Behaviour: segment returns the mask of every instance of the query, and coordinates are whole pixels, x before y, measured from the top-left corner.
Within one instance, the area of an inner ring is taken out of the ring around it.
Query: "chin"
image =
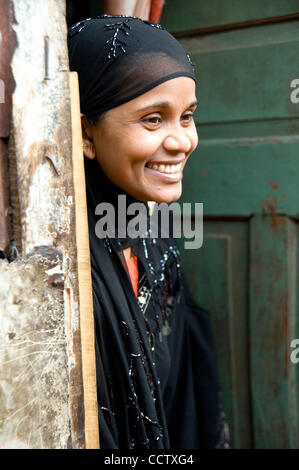
[[[130,194],[138,200],[144,202],[153,201],[157,203],[169,203],[177,201],[181,196],[182,192],[182,188],[180,183],[179,187],[175,188],[168,188],[165,190],[149,192],[150,191],[138,192],[127,192]]]
[[[157,203],[169,203],[177,201],[181,196],[182,192],[183,191],[176,191],[171,194],[164,194],[166,195],[161,194],[157,195],[157,194],[152,196],[152,199],[146,199],[149,201],[154,201]]]

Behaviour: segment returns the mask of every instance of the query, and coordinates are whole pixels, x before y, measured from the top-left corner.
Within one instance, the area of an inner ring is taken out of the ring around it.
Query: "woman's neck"
[[[124,249],[123,252],[126,261],[129,260],[132,256],[132,251],[131,247]]]

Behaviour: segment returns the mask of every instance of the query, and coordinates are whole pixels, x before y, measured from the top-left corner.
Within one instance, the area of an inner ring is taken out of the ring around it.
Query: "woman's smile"
[[[158,163],[160,162],[150,162],[146,164],[146,168],[154,170],[161,173],[172,174],[178,173],[182,168],[182,162],[178,163],[166,162]]]
[[[162,163],[156,162],[158,163],[149,162],[145,167],[145,171],[150,172],[150,177],[155,177],[160,179],[161,183],[171,183],[178,182],[182,180],[183,176],[182,169],[182,162],[173,164],[168,162]]]
[[[100,122],[95,125],[85,125],[85,137],[94,147],[94,154],[89,158],[96,157],[103,171],[111,181],[136,199],[142,201],[171,202],[177,200],[181,196],[183,172],[184,167],[191,153],[196,147],[198,140],[193,116],[197,103],[195,95],[195,81],[188,77],[177,77],[161,84],[140,96],[130,101],[108,111]]]

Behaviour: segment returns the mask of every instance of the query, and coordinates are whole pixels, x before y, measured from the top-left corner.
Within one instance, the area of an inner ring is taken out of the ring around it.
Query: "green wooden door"
[[[299,105],[291,102],[291,81],[299,77],[299,0],[189,0],[167,0],[165,6],[161,23],[177,36],[192,58],[199,78],[198,95],[200,103],[196,117],[200,142],[185,170],[181,202],[202,202],[204,214],[204,236],[202,249],[182,251],[182,255],[185,268],[193,293],[200,304],[211,312],[215,335],[224,407],[230,426],[233,448],[299,448],[298,389],[299,366],[290,361],[292,339],[299,338],[298,305],[298,286],[299,150]]]

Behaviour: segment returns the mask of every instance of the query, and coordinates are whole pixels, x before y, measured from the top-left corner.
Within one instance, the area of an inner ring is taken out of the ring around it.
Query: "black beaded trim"
[[[93,18],[88,18],[86,19],[78,22],[71,26],[68,31],[68,35],[71,37],[72,37],[86,28],[87,24],[85,23]]]
[[[187,52],[186,55],[188,61],[192,67],[193,72],[195,73],[195,68],[191,58],[189,54]]]
[[[150,26],[154,27],[161,30],[165,30],[164,29],[161,24],[151,22],[146,20],[143,20],[144,23],[149,25]]]
[[[105,24],[105,31],[114,31],[113,38],[106,40],[106,44],[111,45],[110,50],[108,54],[108,60],[113,59],[111,58],[116,58],[118,50],[125,54],[126,52],[126,42],[119,38],[119,36],[121,33],[127,37],[130,33],[127,31],[131,29],[128,23],[129,20],[123,21],[115,23]]]
[[[94,17],[90,17],[80,21],[71,26],[68,31],[68,36],[72,37],[86,28],[87,24],[86,22],[87,22],[93,19],[98,19],[119,18],[125,18],[128,20],[127,21],[131,19],[136,19],[142,21],[150,26],[163,30],[164,28],[159,24],[151,22],[146,20],[142,20],[138,17],[126,15],[115,15],[105,14],[101,14]],[[115,23],[115,25],[117,24],[121,24],[119,23]]]
[[[128,15],[116,15],[104,14],[100,14],[93,18],[129,18],[138,19],[142,21],[139,17],[132,16]]]
[[[187,58],[189,62],[193,67],[194,65],[194,63],[193,65],[192,60],[189,54],[187,52],[186,54]]]

